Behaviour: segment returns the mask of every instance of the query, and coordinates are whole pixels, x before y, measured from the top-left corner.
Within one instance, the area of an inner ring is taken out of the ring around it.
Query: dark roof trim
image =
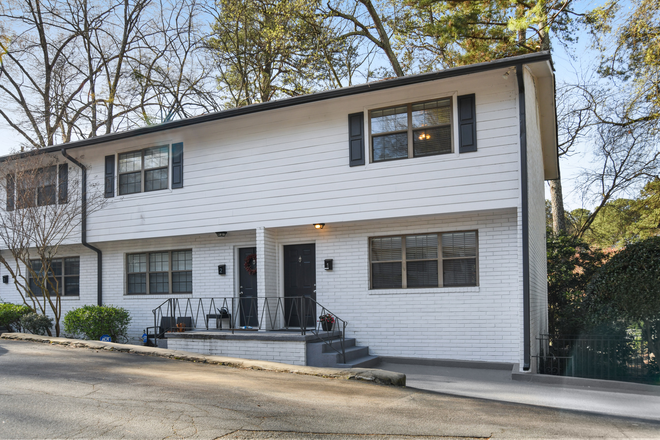
[[[188,126],[244,115],[348,96],[437,80],[531,63],[548,61],[552,64],[550,51],[544,51],[481,63],[447,69],[436,72],[407,76],[321,92],[261,103],[165,123],[96,137],[54,146],[38,150],[40,154],[59,152],[63,149],[69,149],[95,145]],[[0,157],[0,162],[13,157],[23,157],[28,152],[15,155]]]

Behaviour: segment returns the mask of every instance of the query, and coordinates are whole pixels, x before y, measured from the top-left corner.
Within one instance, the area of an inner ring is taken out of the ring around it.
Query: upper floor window
[[[406,158],[445,154],[452,153],[452,109],[451,98],[403,105],[370,111],[370,121],[372,160],[376,162]]]
[[[370,241],[371,289],[423,288],[440,287],[477,286],[477,235],[475,231],[435,234],[425,234],[372,238]]]
[[[157,146],[137,151],[119,154],[118,160],[119,162],[118,172],[119,176],[119,195],[131,194],[135,193],[159,190],[168,188],[169,146]]]
[[[23,173],[18,177],[17,193],[17,197],[16,201],[18,209],[35,206],[43,206],[56,204],[57,166],[49,166],[51,167],[41,168]]]
[[[154,191],[158,190],[183,188],[183,142],[171,144],[171,158],[169,145],[164,145],[142,149],[141,150],[105,156],[104,197],[109,198],[114,197],[116,193],[123,195]],[[171,170],[171,182],[168,176]]]
[[[49,273],[45,281],[46,287],[50,295],[55,295],[55,290],[59,291],[59,296],[79,296],[80,262],[80,257],[65,257],[51,260]],[[42,290],[37,281],[39,279],[43,279],[44,270],[41,260],[30,260],[32,271],[28,271],[29,284],[31,292],[35,296],[42,296]],[[37,274],[37,279],[32,275]]]
[[[67,203],[68,181],[68,165],[63,164],[26,170],[20,170],[13,174],[8,174],[6,177],[7,205],[6,209],[10,211],[14,209],[22,209],[34,207],[61,204]]]
[[[131,295],[148,294],[163,294],[192,293],[192,250],[183,250],[179,251],[172,251],[131,254],[127,255],[127,294]]]

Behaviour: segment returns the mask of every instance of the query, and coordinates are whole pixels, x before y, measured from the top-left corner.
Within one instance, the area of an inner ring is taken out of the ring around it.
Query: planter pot
[[[322,327],[322,329],[325,331],[331,331],[334,323],[331,323],[323,321],[322,323],[321,321]]]

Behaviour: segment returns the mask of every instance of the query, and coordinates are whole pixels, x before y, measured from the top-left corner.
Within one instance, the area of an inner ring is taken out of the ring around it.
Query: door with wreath
[[[238,311],[239,317],[238,321],[240,327],[252,327],[256,330],[259,324],[258,319],[257,288],[257,274],[256,247],[240,248],[238,253],[239,281],[239,294]]]

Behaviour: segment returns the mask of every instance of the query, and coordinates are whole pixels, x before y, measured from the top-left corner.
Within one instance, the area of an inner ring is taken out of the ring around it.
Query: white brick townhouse
[[[287,298],[308,295],[347,322],[346,335],[369,347],[374,356],[519,363],[521,369],[529,369],[537,349],[535,337],[547,328],[544,180],[558,178],[554,77],[550,53],[544,52],[263,103],[42,149],[70,170],[78,166],[69,156],[86,168],[88,184],[103,187],[108,205],[87,217],[85,229],[59,251],[64,311],[87,304],[111,304],[127,308],[133,317],[131,333],[137,337],[155,321],[152,310],[169,298]],[[0,296],[6,301],[21,302],[11,282],[0,285]],[[52,173],[52,179],[66,179],[66,172]]]

